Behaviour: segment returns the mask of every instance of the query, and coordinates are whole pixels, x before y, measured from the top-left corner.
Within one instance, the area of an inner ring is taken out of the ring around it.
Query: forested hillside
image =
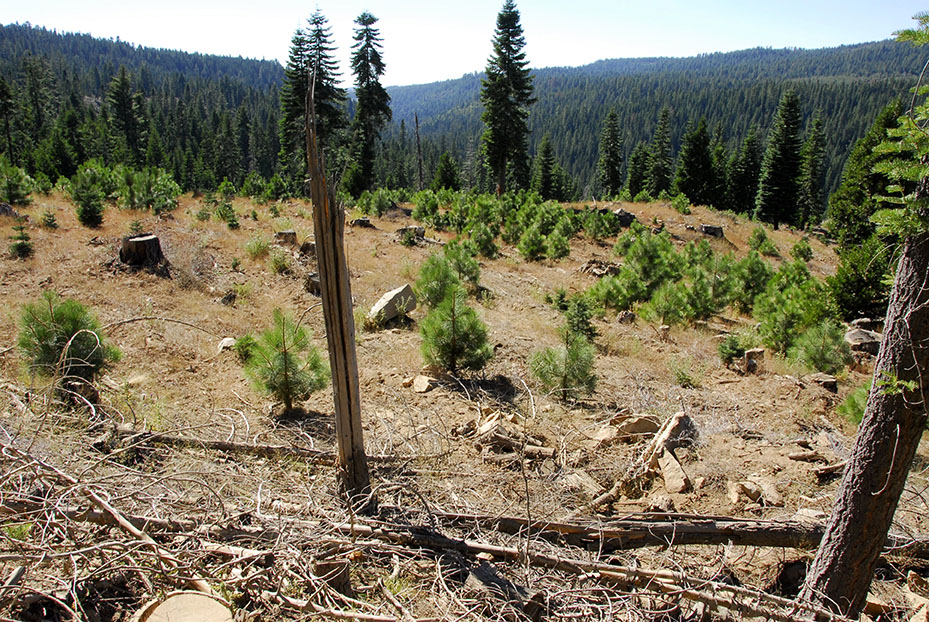
[[[731,151],[742,141],[752,126],[766,133],[783,91],[794,89],[798,92],[805,120],[819,112],[823,119],[826,143],[827,189],[835,189],[848,151],[865,132],[882,107],[895,98],[908,94],[924,61],[916,49],[894,40],[818,50],[785,50],[757,49],[684,58],[654,58],[605,60],[578,68],[548,68],[535,71],[535,91],[538,101],[531,109],[532,146],[534,151],[546,133],[550,134],[557,159],[577,180],[582,190],[594,181],[600,128],[611,106],[616,109],[624,141],[625,161],[637,143],[648,140],[653,134],[661,107],[670,105],[672,140],[676,152],[687,125],[705,115],[710,128],[718,128]],[[422,135],[442,142],[462,160],[474,157],[481,130],[479,96],[481,74],[474,73],[452,81],[390,89],[395,120],[411,126],[414,113],[418,113]]]

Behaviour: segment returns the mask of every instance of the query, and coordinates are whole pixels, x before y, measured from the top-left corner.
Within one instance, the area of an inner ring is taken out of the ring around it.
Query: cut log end
[[[120,262],[136,267],[142,267],[157,266],[166,263],[160,244],[159,238],[151,233],[123,238],[119,254]]]

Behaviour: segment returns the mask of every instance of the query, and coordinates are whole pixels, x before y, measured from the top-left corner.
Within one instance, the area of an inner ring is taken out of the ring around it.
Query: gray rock
[[[869,318],[859,318],[851,322],[851,326],[854,328],[859,328],[864,330],[871,331],[878,333],[883,333],[884,319],[880,318],[873,319]]]
[[[845,341],[853,352],[865,352],[876,356],[880,348],[881,338],[881,334],[871,331],[858,328],[854,328],[845,333]]]
[[[381,298],[370,310],[367,317],[371,320],[377,320],[381,322],[387,322],[401,315],[404,315],[416,308],[417,299],[410,285],[405,285],[385,293]]]
[[[820,385],[825,389],[833,393],[837,393],[837,380],[835,376],[823,373],[817,373],[806,377],[805,379],[809,382]]]
[[[700,231],[705,235],[713,237],[720,238],[724,237],[723,227],[722,226],[706,224],[700,224]]]
[[[374,226],[371,222],[369,218],[365,217],[354,219],[349,222],[351,227],[374,228]]]
[[[635,215],[621,208],[620,208],[613,211],[613,213],[618,219],[620,225],[624,228],[630,227],[632,223],[638,221]]]
[[[234,347],[237,339],[230,337],[226,337],[219,342],[217,352],[221,352],[227,349],[230,349]]]

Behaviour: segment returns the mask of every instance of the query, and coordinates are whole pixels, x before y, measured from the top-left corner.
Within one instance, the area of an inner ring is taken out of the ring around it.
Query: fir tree
[[[611,108],[605,120],[601,134],[599,146],[599,157],[597,165],[599,183],[602,196],[609,198],[618,196],[622,188],[623,141],[620,132],[619,123],[615,108]]]
[[[680,151],[679,164],[675,181],[676,192],[683,193],[693,205],[713,205],[713,192],[715,185],[715,174],[712,155],[710,149],[710,139],[705,118],[701,118],[696,128],[691,127],[684,137]]]
[[[532,79],[524,51],[525,41],[518,11],[513,0],[506,0],[498,15],[493,43],[493,53],[487,64],[480,97],[483,108],[481,119],[485,126],[482,141],[483,150],[495,184],[498,197],[506,190],[508,174],[512,174],[517,185],[524,188],[528,180],[528,151],[527,142],[529,134],[528,122],[529,106],[534,103]]]
[[[536,160],[534,173],[531,185],[531,189],[539,194],[544,200],[555,199],[559,198],[557,190],[555,186],[556,181],[555,174],[556,163],[551,142],[550,136],[546,134],[543,138]]]
[[[440,158],[432,181],[430,187],[435,193],[442,189],[447,189],[457,191],[461,190],[461,184],[458,167],[451,155],[446,150]]]
[[[874,170],[875,164],[888,158],[886,154],[875,152],[873,148],[886,139],[888,129],[898,127],[898,118],[904,110],[899,99],[884,107],[876,118],[866,135],[857,142],[846,162],[839,187],[829,200],[828,216],[831,222],[831,229],[843,250],[855,248],[868,239],[875,229],[869,217],[878,210],[891,208],[895,206],[880,199],[890,182],[885,174]]]
[[[799,218],[796,224],[801,228],[805,228],[811,224],[818,223],[825,210],[825,200],[824,185],[825,167],[824,163],[825,153],[825,142],[822,119],[818,116],[813,119],[808,131],[806,139],[801,150],[800,193],[800,211]]]
[[[626,185],[629,192],[630,198],[634,198],[645,189],[646,178],[648,166],[648,145],[644,142],[639,142],[633,150],[629,158],[628,173]]]
[[[754,211],[763,156],[764,152],[762,140],[756,127],[752,127],[744,140],[738,153],[733,156],[728,183],[728,193],[731,208],[737,213],[749,214]]]
[[[131,80],[125,67],[121,66],[119,72],[110,83],[107,92],[107,102],[111,115],[113,125],[124,141],[125,159],[135,165],[143,163],[142,150],[144,139],[144,120],[143,116],[144,106],[141,94],[133,91]]]
[[[12,116],[16,108],[16,102],[12,88],[8,82],[2,77],[0,77],[0,117],[2,117],[4,122],[4,128],[6,153],[9,160],[14,164],[16,163],[13,150],[13,143],[11,125]]]
[[[666,106],[660,110],[658,121],[649,149],[645,188],[652,197],[657,197],[663,191],[670,191],[673,171],[673,164],[670,119],[670,108]]]
[[[800,197],[800,185],[799,181],[801,165],[802,127],[802,116],[799,99],[795,91],[787,91],[783,96],[774,117],[773,125],[762,165],[754,215],[755,219],[771,223],[776,230],[780,223],[793,223],[797,218],[797,208]]]
[[[351,64],[355,79],[355,93],[357,101],[355,116],[352,124],[353,142],[353,162],[346,174],[346,187],[352,195],[357,196],[363,191],[371,188],[374,181],[375,149],[381,129],[392,117],[390,106],[390,96],[380,83],[380,77],[386,68],[381,55],[381,39],[379,30],[373,26],[379,20],[370,13],[364,12],[354,21],[358,26],[355,30]]]

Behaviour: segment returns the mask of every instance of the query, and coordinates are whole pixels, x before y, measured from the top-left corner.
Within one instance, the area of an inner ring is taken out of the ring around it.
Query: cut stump
[[[119,254],[120,261],[131,266],[143,267],[160,265],[166,262],[157,236],[150,234],[142,234],[123,238]]]

